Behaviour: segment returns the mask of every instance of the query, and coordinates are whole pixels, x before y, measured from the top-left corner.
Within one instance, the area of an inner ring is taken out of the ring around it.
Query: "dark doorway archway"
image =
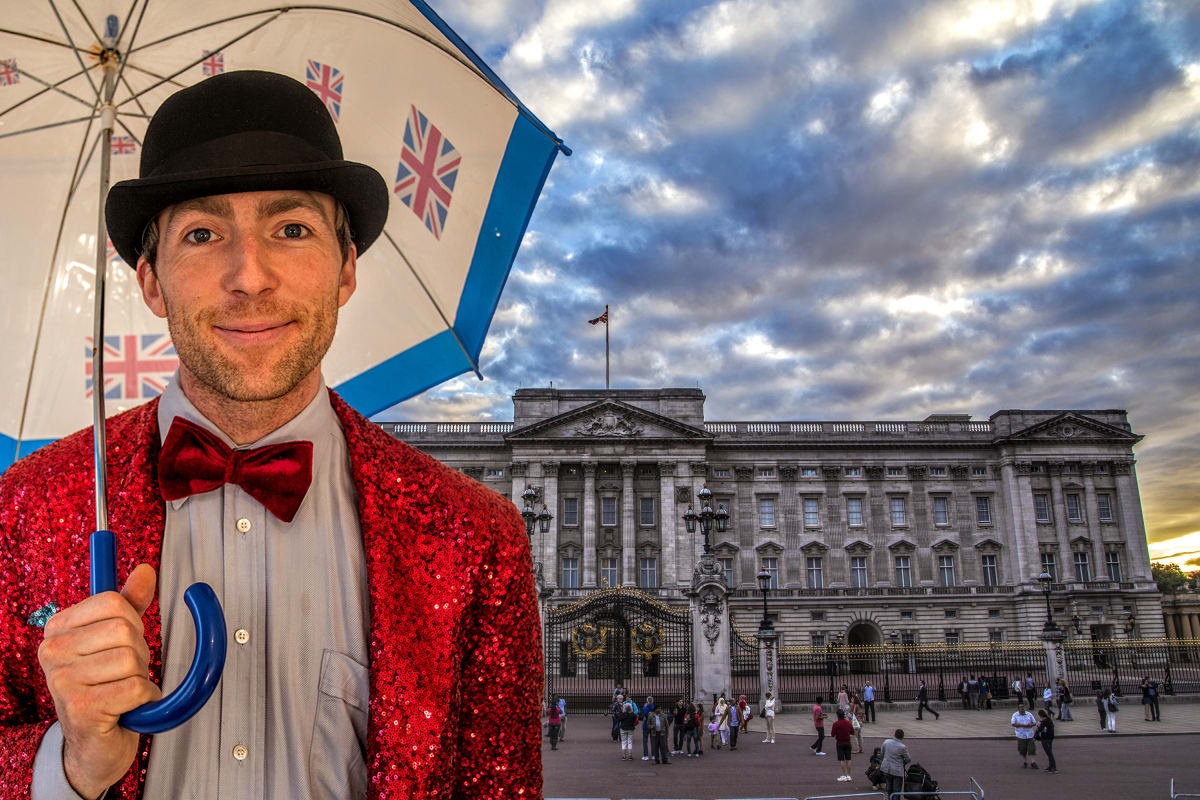
[[[859,622],[852,625],[848,630],[846,640],[850,650],[850,670],[855,673],[872,673],[878,671],[880,664],[879,654],[871,651],[856,651],[857,648],[878,647],[882,644],[882,637],[878,628],[867,622]]]

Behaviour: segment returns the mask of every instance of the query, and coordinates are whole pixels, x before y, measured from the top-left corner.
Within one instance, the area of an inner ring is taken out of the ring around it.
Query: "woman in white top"
[[[1114,692],[1110,691],[1106,701],[1107,721],[1107,728],[1108,732],[1117,733],[1117,715],[1119,707],[1118,703],[1118,699]]]
[[[837,706],[839,710],[843,711],[844,716],[848,718],[849,717],[850,707],[848,689],[847,685],[843,685],[840,690],[837,696]]]
[[[766,726],[766,737],[763,741],[765,743],[775,743],[774,734],[774,720],[776,711],[777,703],[771,692],[767,692],[765,696],[765,701],[763,705],[763,714]]]
[[[717,750],[723,745],[728,743],[731,720],[731,708],[727,703],[725,698],[721,696],[716,709],[716,713],[718,721],[718,731],[720,735],[720,742],[717,746]]]

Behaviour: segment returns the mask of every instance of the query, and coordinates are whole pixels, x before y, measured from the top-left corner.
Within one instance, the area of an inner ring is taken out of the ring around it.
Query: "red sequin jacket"
[[[384,433],[330,392],[347,441],[366,556],[370,597],[370,699],[368,721],[368,797],[380,800],[408,798],[542,798],[540,740],[541,644],[528,538],[516,507],[502,496]],[[0,481],[0,800],[29,797],[35,753],[57,715],[36,655],[44,630],[29,623],[30,614],[52,601],[61,610],[88,597],[88,539],[94,527],[92,436],[89,428],[39,450],[9,468]],[[156,400],[108,420],[109,528],[117,535],[119,584],[143,561],[159,569],[165,516],[155,474],[159,436]],[[142,796],[152,737],[143,734],[134,764],[108,797],[131,800]],[[151,656],[150,679],[161,686],[161,634],[157,597],[143,619]]]

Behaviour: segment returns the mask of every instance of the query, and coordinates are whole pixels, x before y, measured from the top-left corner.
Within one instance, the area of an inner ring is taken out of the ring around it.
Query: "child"
[[[708,728],[710,735],[710,749],[720,749],[717,743],[718,729],[717,715],[714,712],[711,716]]]

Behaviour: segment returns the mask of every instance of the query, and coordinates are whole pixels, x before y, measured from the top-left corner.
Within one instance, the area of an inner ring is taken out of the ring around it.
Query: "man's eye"
[[[303,225],[296,223],[292,223],[284,226],[282,229],[283,234],[285,238],[302,238],[307,231],[307,228]]]
[[[202,228],[197,228],[187,233],[184,237],[186,241],[199,244],[207,243],[211,240],[213,235],[211,230]]]

